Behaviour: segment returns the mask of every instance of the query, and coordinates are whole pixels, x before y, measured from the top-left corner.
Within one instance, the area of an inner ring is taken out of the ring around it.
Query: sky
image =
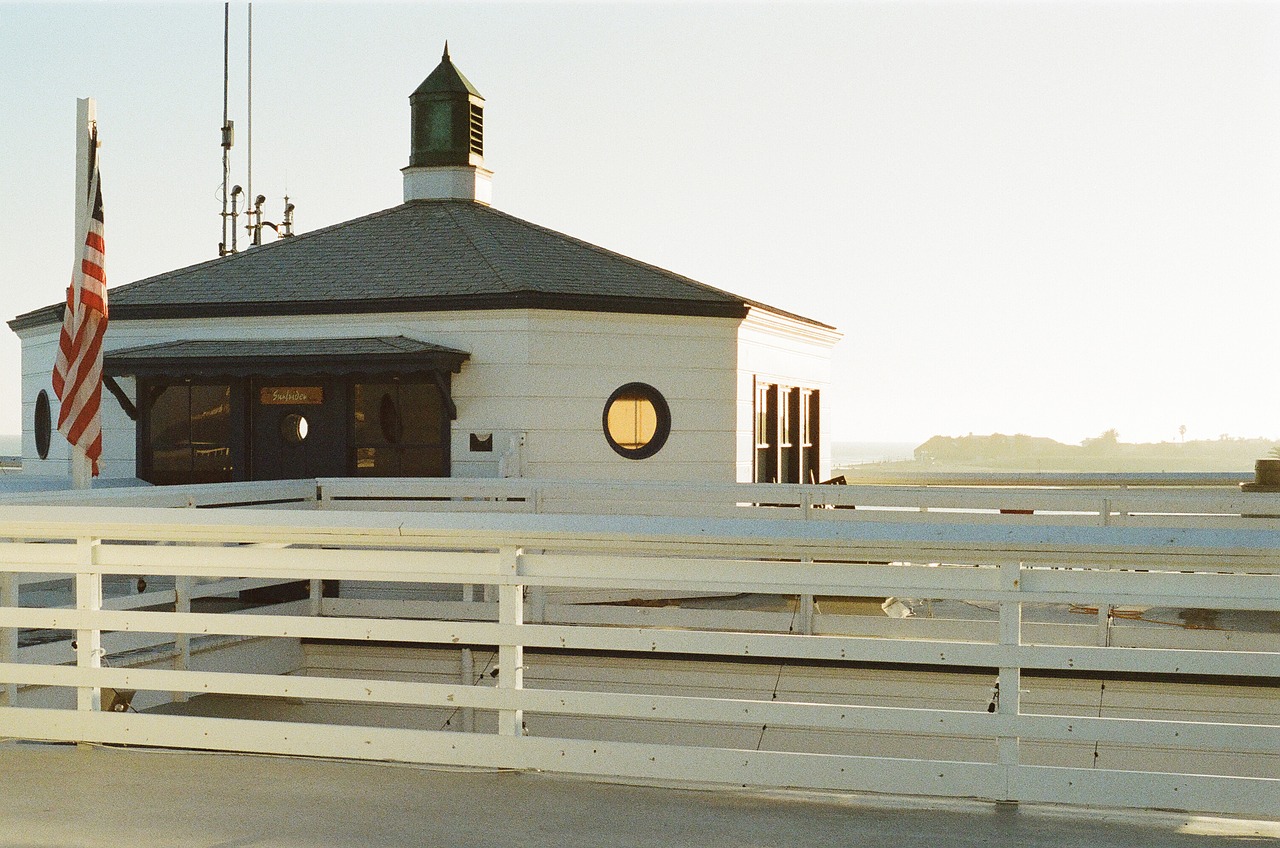
[[[1280,438],[1280,285],[1280,4],[1201,2],[493,3],[318,4],[261,1],[253,5],[253,193],[268,196],[267,218],[277,219],[287,191],[301,233],[399,204],[408,156],[408,96],[439,61],[442,45],[486,99],[486,163],[494,172],[494,205],[503,211],[747,297],[835,325],[843,332],[824,405],[824,432],[838,441],[922,441],[935,434],[1027,433],[1075,443],[1113,428],[1128,442],[1239,436]],[[108,280],[114,286],[215,257],[220,236],[223,4],[8,3],[0,0],[0,315],[5,319],[61,300],[73,261],[74,101],[95,97],[101,136]],[[232,3],[233,182],[247,183],[246,2]],[[0,434],[20,432],[20,348],[15,334],[0,327]]]

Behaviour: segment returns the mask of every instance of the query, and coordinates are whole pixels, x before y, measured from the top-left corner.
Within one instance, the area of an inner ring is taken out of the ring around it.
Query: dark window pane
[[[379,421],[381,434],[385,441],[392,444],[396,444],[402,441],[404,427],[401,416],[399,405],[395,397],[390,393],[383,393],[379,403]]]
[[[756,482],[778,482],[779,438],[779,387],[773,384],[757,384],[755,417],[756,421],[756,439],[757,443],[755,477]]]
[[[355,472],[358,476],[447,476],[446,414],[440,392],[434,383],[422,381],[357,384],[352,387]]]
[[[402,472],[403,476],[423,477],[444,476],[445,470],[444,451],[442,447],[419,448],[408,447],[403,449],[402,453],[403,459]]]
[[[157,396],[148,386],[143,391],[153,399],[147,414],[150,456],[144,466],[149,468],[149,481],[158,485],[232,481],[234,477],[234,467],[231,456],[231,391],[229,385],[171,385],[163,387]]]
[[[783,388],[780,393],[779,429],[780,434],[781,458],[780,482],[795,483],[801,482],[800,455],[800,405],[801,391],[797,388]]]
[[[189,411],[190,405],[190,392],[187,386],[169,386],[164,388],[151,406],[150,414],[151,482],[159,485],[188,482],[192,469]]]
[[[51,443],[51,433],[52,429],[51,416],[51,409],[48,394],[42,389],[37,396],[34,414],[34,433],[38,457],[42,460],[47,459]]]
[[[382,399],[388,396],[395,400],[398,390],[396,384],[386,383],[356,383],[353,392],[353,417],[355,442],[358,446],[375,445],[384,445],[388,443],[381,421]]]
[[[230,445],[230,387],[226,385],[195,385],[190,387],[190,423],[193,473],[192,482],[226,482],[232,480],[232,467]]]
[[[400,385],[400,409],[403,425],[403,440],[406,445],[441,445],[443,441],[445,415],[443,403],[438,389],[434,384],[424,383],[405,383]]]
[[[806,436],[804,482],[818,482],[820,451],[820,391],[815,390],[808,393],[805,415]]]
[[[356,476],[394,477],[401,476],[401,468],[399,450],[391,447],[357,447],[356,452]]]

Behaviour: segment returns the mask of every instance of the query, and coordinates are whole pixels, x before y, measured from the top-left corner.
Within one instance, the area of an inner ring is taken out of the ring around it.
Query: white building
[[[489,206],[491,173],[483,165],[483,99],[446,55],[412,96],[412,153],[404,174],[404,205],[112,289],[105,358],[103,474],[166,483],[343,476],[531,476],[561,478],[810,482],[828,475],[829,452],[821,437],[821,395],[829,381],[830,351],[840,335],[830,326],[766,306],[504,214]],[[57,416],[50,378],[61,321],[61,303],[10,320],[23,345],[23,473],[66,476],[69,446],[49,428]]]

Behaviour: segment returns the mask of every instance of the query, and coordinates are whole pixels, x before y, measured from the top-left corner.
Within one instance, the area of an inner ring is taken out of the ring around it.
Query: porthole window
[[[653,456],[662,448],[669,435],[671,423],[669,407],[660,392],[650,385],[636,382],[624,385],[613,392],[605,405],[603,415],[603,428],[607,442],[614,451],[625,458],[638,460]]]
[[[281,435],[285,442],[291,444],[300,444],[307,438],[309,427],[307,419],[302,415],[295,413],[291,413],[284,416],[281,420]]]
[[[36,399],[34,415],[34,432],[37,454],[41,460],[47,459],[51,442],[51,414],[49,398],[45,391],[41,390]]]

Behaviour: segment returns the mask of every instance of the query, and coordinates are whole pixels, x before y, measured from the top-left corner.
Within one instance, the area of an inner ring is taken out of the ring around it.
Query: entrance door
[[[271,379],[254,380],[251,391],[252,420],[251,427],[251,478],[256,480],[293,479],[346,476],[348,472],[347,427],[348,412],[345,386],[337,381],[318,379]]]

